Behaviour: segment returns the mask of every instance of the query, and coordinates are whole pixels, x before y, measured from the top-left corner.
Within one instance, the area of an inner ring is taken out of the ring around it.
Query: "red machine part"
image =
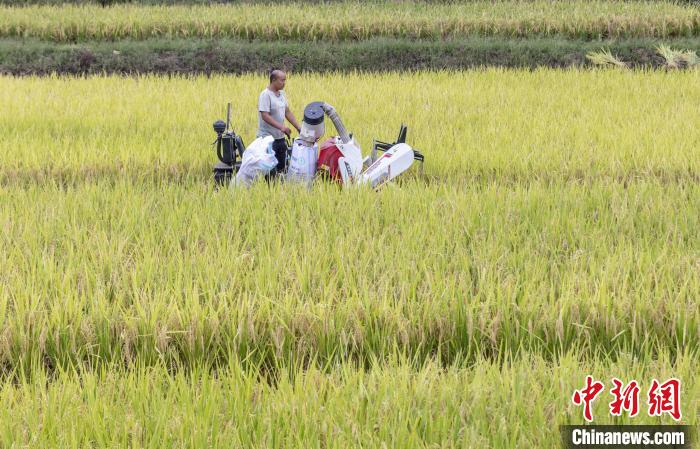
[[[342,183],[342,178],[339,169],[338,159],[344,155],[336,145],[336,138],[333,137],[328,139],[321,144],[317,164],[317,171],[321,176],[325,176],[339,183]]]

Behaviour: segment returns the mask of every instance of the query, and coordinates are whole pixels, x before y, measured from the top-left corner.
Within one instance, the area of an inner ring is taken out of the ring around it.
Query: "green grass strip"
[[[58,73],[69,74],[114,73],[130,74],[145,73],[235,73],[264,72],[274,65],[295,72],[369,71],[374,72],[450,69],[461,69],[486,66],[535,68],[539,66],[556,67],[589,66],[585,54],[605,48],[633,66],[661,67],[664,61],[656,52],[656,47],[662,43],[676,48],[700,51],[700,40],[696,38],[670,39],[654,39],[650,38],[594,41],[572,40],[556,38],[512,39],[490,38],[464,38],[441,41],[412,40],[388,38],[374,38],[366,41],[335,43],[270,42],[231,40],[179,39],[152,39],[143,41],[89,42],[78,44],[54,43],[29,39],[0,39],[0,73],[21,75]]]

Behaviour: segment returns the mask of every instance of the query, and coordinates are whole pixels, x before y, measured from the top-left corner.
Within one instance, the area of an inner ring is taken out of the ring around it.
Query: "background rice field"
[[[561,36],[571,38],[689,37],[698,35],[700,28],[700,8],[691,3],[681,4],[673,2],[577,0],[551,1],[480,1],[443,4],[427,2],[355,2],[323,3],[309,7],[300,1],[277,5],[273,8],[266,4],[198,5],[155,6],[151,5],[118,5],[106,8],[95,5],[80,5],[0,7],[0,37],[38,38],[52,41],[67,42],[96,40],[145,39],[158,37],[179,38],[236,38],[270,40],[353,40],[377,37],[420,38],[440,39],[467,36],[532,37],[543,36]]]
[[[414,172],[378,193],[316,184],[311,191],[261,183],[248,192],[212,189],[212,121],[223,116],[226,101],[234,101],[234,127],[249,143],[255,128],[255,98],[266,82],[262,76],[162,77],[0,78],[0,376],[0,440],[4,446],[61,447],[109,446],[386,447],[553,447],[559,444],[558,424],[583,421],[569,397],[588,374],[644,381],[675,376],[683,379],[683,423],[697,423],[700,268],[699,196],[700,134],[694,120],[700,98],[698,72],[510,70],[489,70],[403,74],[290,74],[287,94],[298,116],[304,104],[320,98],[334,105],[367,154],[372,138],[393,139],[402,121],[409,125],[408,140],[426,154],[425,173]],[[612,422],[603,399],[596,404],[597,422]],[[639,415],[632,423],[670,422]]]

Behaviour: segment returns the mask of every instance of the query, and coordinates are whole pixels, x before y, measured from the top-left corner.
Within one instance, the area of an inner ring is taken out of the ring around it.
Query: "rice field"
[[[266,40],[352,40],[382,37],[435,39],[470,36],[525,37],[557,36],[588,39],[646,37],[665,38],[698,36],[700,29],[700,9],[696,5],[662,1],[575,0],[555,1],[480,1],[446,4],[426,2],[337,2],[310,6],[294,2],[277,5],[272,9],[266,4],[149,6],[145,5],[121,5],[105,8],[95,5],[79,5],[0,7],[0,37],[35,38],[59,42],[78,42],[95,40],[144,39],[159,37],[180,38],[236,38]]]
[[[322,99],[334,105],[367,154],[372,138],[393,139],[402,121],[409,126],[408,141],[426,155],[425,173],[414,171],[381,191],[344,191],[319,183],[309,190],[261,183],[246,191],[213,189],[210,170],[214,162],[212,121],[223,116],[227,100],[234,103],[233,125],[247,143],[254,137],[256,96],[267,83],[263,76],[159,77],[0,77],[0,402],[0,445],[12,447],[166,446],[277,447],[557,447],[558,424],[581,422],[581,410],[571,404],[570,396],[588,374],[641,380],[674,376],[682,378],[684,423],[698,423],[699,395],[700,291],[700,132],[696,125],[699,71],[487,70],[401,74],[290,74],[286,91],[297,116],[307,102]],[[603,401],[597,401],[598,423],[613,422]],[[641,416],[632,423],[673,422]]]
[[[58,380],[40,373],[30,380],[0,386],[0,445],[7,447],[230,447],[276,448],[281,447],[335,448],[358,447],[407,447],[430,448],[486,447],[495,448],[561,447],[556,424],[581,423],[581,411],[571,406],[570,397],[588,373],[608,382],[611,375],[640,379],[680,377],[684,380],[684,422],[697,422],[700,392],[696,358],[683,356],[673,360],[662,356],[658,360],[626,358],[614,363],[604,359],[591,360],[583,364],[571,354],[552,364],[534,355],[505,365],[482,359],[466,368],[450,367],[446,369],[429,362],[417,369],[401,358],[364,370],[342,365],[322,371],[314,366],[304,371],[285,367],[275,384],[259,379],[257,371],[233,364],[214,376],[204,370],[173,374],[161,367],[123,371],[108,369],[77,375],[65,372]],[[608,399],[602,397],[593,404],[596,422],[637,424],[668,423],[668,418],[623,417],[612,420],[606,410]]]

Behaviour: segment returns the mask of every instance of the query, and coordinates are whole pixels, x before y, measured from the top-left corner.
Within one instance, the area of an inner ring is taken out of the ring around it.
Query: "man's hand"
[[[281,124],[273,119],[269,112],[265,111],[261,111],[261,115],[263,120],[270,125],[280,130],[289,137],[291,136],[291,129],[286,126],[283,123]]]

